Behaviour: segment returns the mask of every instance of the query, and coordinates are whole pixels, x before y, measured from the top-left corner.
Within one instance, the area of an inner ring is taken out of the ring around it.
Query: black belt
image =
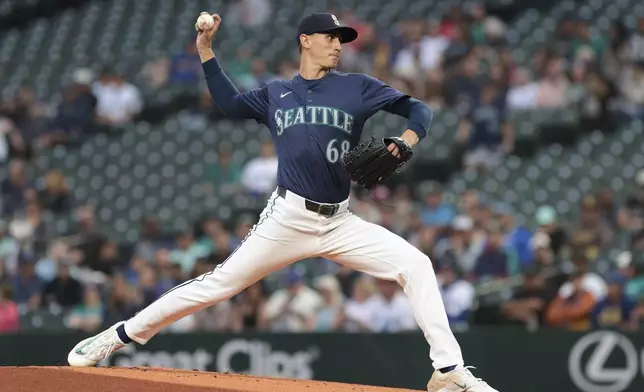
[[[305,199],[305,206],[307,210],[317,213],[324,216],[330,217],[336,214],[339,210],[340,204],[325,204],[317,203],[311,200]],[[278,186],[277,193],[280,197],[285,198],[287,190],[283,186]]]

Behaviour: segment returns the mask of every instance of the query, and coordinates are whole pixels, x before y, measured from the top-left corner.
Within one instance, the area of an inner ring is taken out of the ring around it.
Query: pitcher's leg
[[[326,257],[351,268],[381,279],[397,281],[401,285],[411,304],[414,316],[430,346],[430,355],[435,369],[464,364],[460,347],[450,328],[447,316],[439,289],[435,273],[429,258],[402,238],[382,227],[365,221],[352,214],[336,228],[324,236],[323,241]]]
[[[124,328],[127,335],[137,343],[144,344],[163,328],[188,315],[232,297],[257,281],[317,251],[317,239],[313,236],[297,232],[283,222],[288,219],[293,220],[289,213],[289,208],[280,197],[274,196],[260,217],[258,222],[251,230],[243,241],[227,259],[211,271],[177,286],[164,294],[156,301],[125,322]]]
[[[319,246],[318,239],[311,234],[304,233],[301,229],[308,227],[308,221],[302,218],[282,199],[275,194],[253,228],[239,247],[221,264],[212,271],[177,286],[166,293],[153,303],[125,322],[118,323],[102,333],[82,341],[76,345],[68,355],[68,362],[73,366],[93,366],[132,340],[143,345],[163,328],[186,316],[231,297],[262,278],[292,263],[318,252]],[[296,229],[294,224],[299,225]]]

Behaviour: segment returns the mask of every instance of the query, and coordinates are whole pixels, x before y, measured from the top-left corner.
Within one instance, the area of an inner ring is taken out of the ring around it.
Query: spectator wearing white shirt
[[[531,76],[528,70],[520,67],[512,77],[512,86],[510,88],[506,97],[506,102],[508,109],[532,109],[536,107],[538,94],[539,94],[539,84],[532,80]]]
[[[372,330],[377,332],[394,333],[414,330],[419,327],[413,315],[410,303],[408,299],[396,281],[377,280],[378,293],[373,298],[371,324],[370,326]]]
[[[425,73],[440,68],[443,57],[443,52],[446,50],[450,43],[446,37],[440,34],[440,25],[438,21],[430,21],[428,27],[428,35],[423,35],[423,30],[424,24],[420,21],[415,21],[409,28],[408,43],[396,56],[393,66],[394,73],[399,77],[407,81],[418,80],[419,74]]]
[[[322,297],[314,290],[306,285],[303,279],[303,275],[296,270],[290,270],[286,277],[286,288],[281,289],[272,294],[266,303],[262,316],[263,318],[262,323],[267,326],[270,331],[305,332],[311,324],[317,310],[323,305]]]
[[[460,278],[453,266],[445,263],[437,273],[437,277],[441,294],[445,307],[450,325],[452,329],[461,328],[467,328],[468,322],[475,299],[475,290],[473,285],[469,282]]]
[[[348,332],[363,332],[372,331],[371,326],[371,322],[374,312],[374,306],[375,302],[373,300],[376,289],[373,278],[368,276],[364,276],[355,281],[353,288],[352,297],[346,301],[342,317],[343,325],[344,330]]]
[[[123,77],[110,71],[105,71],[97,82],[92,87],[92,91],[97,100],[96,110],[97,122],[100,124],[117,126],[126,124],[132,121],[134,117],[140,113],[143,107],[143,103],[139,89],[132,84],[125,81]]]
[[[261,155],[247,162],[243,169],[242,176],[242,184],[250,193],[258,195],[266,195],[273,191],[276,185],[278,165],[278,161],[272,142],[267,141],[262,143],[261,150]]]

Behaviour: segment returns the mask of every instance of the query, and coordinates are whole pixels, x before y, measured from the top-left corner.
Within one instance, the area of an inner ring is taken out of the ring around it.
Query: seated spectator
[[[598,329],[617,329],[634,330],[637,326],[634,312],[636,307],[636,302],[624,292],[624,286],[627,280],[626,277],[618,273],[614,273],[607,277],[607,293],[605,297],[596,304],[591,313],[591,320],[593,328]]]
[[[0,334],[7,333],[14,333],[18,332],[20,323],[20,315],[17,304],[12,299],[12,291],[11,286],[0,284]]]
[[[504,246],[504,235],[500,226],[498,223],[493,223],[488,228],[488,237],[481,253],[477,259],[473,272],[477,278],[493,279],[498,278],[504,278],[510,275],[510,272],[516,269],[514,260],[516,256],[511,254],[511,249]]]
[[[574,255],[580,254],[593,261],[597,258],[601,248],[610,243],[613,237],[613,232],[609,224],[602,219],[602,212],[595,196],[585,196],[581,202],[579,220],[578,224],[572,229],[567,243],[570,253]]]
[[[3,268],[0,268],[0,284],[3,276],[6,278],[10,275],[14,275],[17,269],[18,259],[20,252],[20,245],[18,241],[8,233],[7,222],[0,220],[0,264]]]
[[[239,0],[231,4],[227,9],[225,20],[228,20],[231,26],[242,26],[246,28],[261,28],[271,18],[272,12],[272,5],[270,1],[264,0]]]
[[[278,78],[275,75],[268,71],[266,62],[261,59],[257,58],[252,60],[251,65],[251,73],[245,75],[239,78],[237,82],[241,91],[248,91],[260,88],[264,86],[269,82]]]
[[[530,247],[532,250],[532,265],[542,271],[548,270],[555,265],[556,259],[551,247],[551,238],[545,233],[537,230],[530,240]]]
[[[374,313],[373,306],[374,302],[373,299],[377,289],[374,283],[374,279],[368,276],[357,279],[353,287],[352,295],[347,299],[343,311],[340,315],[341,320],[344,330],[348,332],[365,332],[372,331],[371,321]]]
[[[56,116],[45,132],[38,137],[37,142],[37,147],[42,148],[49,147],[58,144],[74,144],[81,143],[86,135],[92,131],[95,110],[97,106],[97,99],[91,90],[91,85],[93,76],[90,70],[84,69],[79,69],[74,72],[73,78],[75,83],[63,90],[62,101],[58,107]]]
[[[585,275],[581,270],[573,274],[568,282],[562,287],[554,300],[548,307],[546,313],[546,320],[549,325],[564,328],[573,331],[587,331],[591,326],[591,314],[598,301],[595,295],[586,289],[585,280]]]
[[[179,85],[195,86],[202,80],[203,72],[200,59],[194,42],[190,41],[185,47],[183,51],[174,55],[170,59],[168,76],[170,84]]]
[[[0,183],[0,200],[2,200],[3,216],[10,216],[16,212],[22,211],[26,206],[25,194],[27,190],[33,188],[32,184],[28,180],[23,161],[19,160],[12,160],[9,164],[9,174],[7,178],[3,179]]]
[[[275,153],[273,145],[271,141],[266,141],[262,143],[260,155],[246,163],[243,168],[241,181],[246,190],[252,194],[258,196],[263,196],[271,193],[276,188],[278,162]]]
[[[65,239],[71,248],[76,248],[82,252],[83,256],[82,265],[86,267],[89,263],[93,263],[100,258],[100,253],[104,243],[107,242],[107,237],[96,228],[95,215],[95,211],[93,206],[87,205],[77,207],[76,212],[77,226],[72,228]]]
[[[347,299],[353,295],[353,289],[354,285],[361,275],[360,273],[343,265],[339,265],[337,270],[335,276],[339,283],[341,287],[343,296]]]
[[[158,273],[158,286],[161,292],[165,292],[183,282],[184,280],[182,276],[178,279],[174,276],[174,267],[178,268],[180,275],[182,274],[180,265],[173,265],[170,260],[170,251],[166,249],[159,249],[155,254],[152,260],[152,265]]]
[[[472,218],[466,215],[460,215],[455,217],[452,223],[452,232],[447,236],[437,242],[434,248],[433,255],[439,265],[453,264],[453,267],[468,275],[474,268],[477,260],[481,253],[486,242],[484,235],[481,235],[474,230],[474,223]]]
[[[538,224],[537,232],[542,233],[548,237],[548,245],[552,253],[557,256],[560,254],[562,248],[567,241],[567,234],[565,229],[557,222],[557,212],[553,206],[545,205],[538,208],[535,214],[536,223]]]
[[[13,279],[12,283],[13,291],[13,299],[20,307],[26,310],[31,311],[39,309],[41,304],[41,295],[43,287],[43,282],[39,279],[35,273],[35,263],[27,256],[22,256],[20,261],[17,275]]]
[[[613,112],[618,96],[618,91],[614,83],[599,72],[593,70],[588,73],[585,79],[584,89],[585,93],[581,101],[582,110],[581,117],[581,126],[586,129],[601,130],[607,132],[612,132],[614,126],[614,116]]]
[[[457,73],[449,77],[445,81],[443,90],[445,97],[445,101],[448,106],[463,106],[467,108],[471,108],[479,98],[481,94],[481,84],[478,75],[479,58],[473,53],[471,53],[459,61]]]
[[[427,27],[428,35],[423,35],[424,25],[424,21],[419,20],[417,21],[410,21],[408,28],[408,43],[396,55],[393,65],[393,73],[398,77],[410,82],[414,79],[418,79],[418,75],[435,69],[441,66],[443,52],[449,47],[449,40],[440,33],[440,26],[439,22],[434,20],[429,22]]]
[[[619,87],[621,94],[625,100],[623,108],[624,112],[630,117],[634,119],[642,119],[644,116],[644,111],[643,107],[644,103],[644,60],[641,59],[633,63],[629,66],[624,66],[622,72],[619,82]]]
[[[181,266],[183,273],[187,275],[193,271],[196,261],[201,257],[206,257],[210,253],[211,249],[204,245],[196,242],[192,233],[188,231],[178,235],[176,241],[176,248],[170,252],[170,261]]]
[[[154,259],[158,251],[171,246],[174,242],[170,235],[168,236],[161,233],[161,224],[155,217],[145,217],[141,219],[140,236],[134,247],[134,256],[150,261]]]
[[[37,276],[42,280],[46,282],[50,282],[55,279],[58,272],[58,266],[69,261],[68,254],[69,248],[63,241],[55,241],[50,246],[47,254],[38,261],[35,267]]]
[[[616,200],[615,199],[615,195],[612,189],[605,187],[607,188],[599,188],[595,193],[595,197],[598,203],[601,213],[602,217],[602,221],[607,223],[613,230],[618,229],[618,212],[619,212]]]
[[[250,286],[233,298],[235,305],[236,313],[240,324],[239,329],[246,331],[257,331],[265,328],[265,326],[261,324],[261,317],[266,301],[266,289],[263,281],[260,281]]]
[[[139,271],[136,284],[140,292],[141,292],[143,307],[146,307],[156,300],[163,292],[160,291],[158,284],[156,271],[148,265],[146,263]]]
[[[52,306],[69,307],[77,305],[82,301],[83,293],[83,289],[80,282],[72,277],[70,274],[70,267],[65,263],[59,263],[57,267],[57,273],[55,278],[51,281],[45,284],[42,294],[42,306],[47,307]]]
[[[44,219],[42,209],[35,200],[27,202],[24,215],[18,217],[10,222],[9,227],[9,231],[13,237],[21,243],[21,247],[38,257],[44,255],[47,249],[47,242],[53,235],[51,224]]]
[[[115,242],[105,242],[101,247],[99,253],[98,258],[93,260],[87,260],[86,266],[92,269],[92,270],[101,272],[107,275],[112,275],[115,273],[123,271],[127,268],[128,260],[120,255],[119,248]]]
[[[67,327],[85,332],[92,332],[100,328],[103,323],[104,309],[100,293],[97,288],[93,286],[90,286],[85,289],[82,303],[75,306],[70,313],[67,319]]]
[[[627,47],[627,59],[634,61],[644,61],[644,16],[640,16],[638,19],[637,30],[629,37]]]
[[[523,68],[517,70],[511,79],[511,86],[506,97],[506,104],[509,110],[517,110],[534,109],[537,105],[537,99],[539,91],[539,85],[532,78],[528,70]]]
[[[606,44],[601,35],[591,34],[589,22],[584,20],[578,20],[576,24],[577,30],[575,35],[576,35],[572,42],[573,59],[577,61],[580,60],[586,62],[596,62],[602,60]]]
[[[489,84],[483,88],[480,96],[470,110],[466,119],[461,122],[457,136],[457,142],[466,149],[464,156],[464,165],[469,169],[482,169],[491,170],[499,166],[503,161],[504,156],[512,152],[514,148],[514,131],[511,123],[506,119],[505,106],[505,100],[501,95],[498,87]]]
[[[215,163],[208,166],[204,172],[205,187],[207,192],[214,193],[214,191],[227,190],[234,191],[241,182],[242,174],[242,166],[238,163],[232,160],[232,151],[227,148],[219,150],[218,161]]]
[[[339,282],[333,275],[324,275],[316,278],[314,286],[321,295],[323,303],[316,311],[311,320],[311,330],[321,332],[335,331],[339,329],[341,321],[341,314],[344,301]]]
[[[371,330],[383,333],[394,333],[419,329],[415,319],[409,301],[397,282],[377,279],[377,284],[378,290],[372,300],[372,315],[369,326]]]
[[[538,267],[527,267],[523,274],[523,284],[513,295],[512,299],[504,303],[501,307],[501,313],[508,322],[512,324],[519,324],[533,329],[545,324],[545,315],[547,307],[555,297],[556,291],[547,283]]]
[[[32,146],[26,142],[20,130],[13,121],[6,117],[3,117],[0,112],[0,162],[3,164],[12,159],[30,160],[33,154],[33,150]]]
[[[525,226],[516,222],[515,213],[514,209],[510,205],[503,203],[497,203],[494,207],[494,211],[499,221],[503,233],[505,237],[505,244],[509,254],[514,258],[510,260],[511,263],[509,273],[512,274],[518,273],[518,268],[530,264],[532,260],[532,251],[530,247],[530,240],[532,236],[532,232]],[[516,261],[514,257],[518,258]],[[515,265],[517,262],[519,265]]]
[[[122,76],[107,69],[92,87],[92,91],[97,100],[96,111],[96,120],[98,124],[118,127],[130,123],[141,112],[143,105],[141,95],[137,87],[130,83],[126,82]]]
[[[472,309],[476,295],[475,289],[472,283],[462,279],[460,275],[454,267],[449,265],[443,265],[437,272],[437,276],[442,298],[451,328],[454,329],[462,329],[467,328]]]
[[[431,181],[420,186],[420,192],[422,193],[424,202],[421,213],[421,218],[424,226],[449,226],[456,214],[454,208],[449,204],[443,201],[443,194],[442,187],[438,182]]]
[[[295,269],[291,269],[286,276],[286,287],[275,292],[270,296],[264,308],[263,322],[270,331],[280,331],[299,332],[306,331],[311,324],[316,311],[323,303],[321,296],[314,290],[305,284],[303,275]]]
[[[569,88],[569,82],[565,73],[564,59],[559,57],[554,57],[547,60],[544,75],[539,83],[539,90],[537,98],[537,106],[547,108],[561,108],[568,106],[567,92]]]
[[[108,285],[108,295],[106,303],[107,310],[110,320],[121,320],[130,318],[140,310],[143,301],[135,287],[130,286],[124,276],[120,274],[118,274],[112,277],[109,287]]]
[[[64,176],[60,170],[50,170],[45,176],[44,183],[38,192],[38,200],[43,209],[51,211],[58,214],[69,211],[71,198],[69,189]]]

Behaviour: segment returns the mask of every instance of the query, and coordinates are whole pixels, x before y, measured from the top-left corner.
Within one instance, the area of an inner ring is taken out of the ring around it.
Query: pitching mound
[[[0,392],[202,392],[220,391],[225,392],[291,392],[300,391],[313,392],[317,391],[360,392],[419,392],[407,390],[327,382],[254,377],[242,375],[184,371],[170,369],[150,368],[83,368],[61,367],[0,367]]]

